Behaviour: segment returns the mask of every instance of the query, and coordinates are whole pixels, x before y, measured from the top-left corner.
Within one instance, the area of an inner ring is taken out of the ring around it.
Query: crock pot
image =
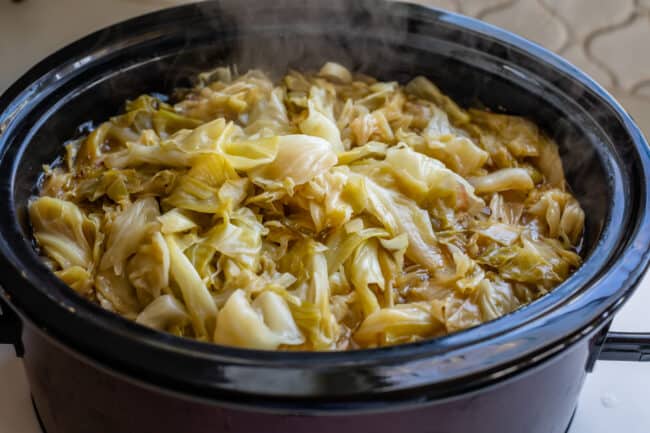
[[[648,264],[650,237],[650,152],[641,132],[616,101],[590,78],[554,54],[512,34],[471,18],[414,5],[368,1],[281,0],[277,1],[227,0],[188,5],[149,14],[103,29],[53,54],[25,74],[0,99],[0,278],[2,306],[0,342],[13,344],[24,362],[35,406],[48,433],[346,432],[385,433],[404,430],[414,433],[563,433],[569,425],[583,381],[597,359],[650,360],[650,335],[607,333],[613,315],[632,294]],[[255,66],[280,75],[289,68],[310,69],[332,60],[383,79],[404,81],[416,75],[426,75],[465,107],[479,105],[531,118],[559,143],[568,181],[587,214],[582,254],[585,263],[557,289],[527,306],[482,326],[433,340],[387,348],[333,353],[253,351],[195,342],[150,330],[108,312],[74,294],[45,267],[34,250],[25,203],[34,192],[42,166],[61,153],[63,141],[117,112],[124,100],[148,92],[168,93],[177,86],[187,86],[195,73],[221,65],[236,64],[241,71]]]

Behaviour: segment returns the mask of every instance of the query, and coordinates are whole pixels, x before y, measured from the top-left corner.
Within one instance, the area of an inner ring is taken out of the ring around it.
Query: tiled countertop
[[[650,9],[650,0],[419,0],[418,2],[442,7],[478,17],[521,34],[563,55],[608,88],[632,114],[645,132],[650,135]],[[77,38],[106,25],[159,8],[184,2],[181,0],[24,0],[19,3],[0,0],[0,92],[31,65],[56,49]],[[571,433],[650,433],[650,412],[647,408],[650,397],[650,364],[599,362],[594,372],[588,376]],[[38,433],[39,429],[32,411],[29,393],[21,362],[13,356],[13,349],[0,345],[0,433]],[[636,294],[616,318],[613,328],[617,330],[634,331],[650,330],[650,277],[646,277]]]
[[[650,54],[650,0],[410,0],[417,3],[441,7],[476,17],[524,36],[562,55],[607,88],[626,108],[645,131],[646,135],[650,135]]]

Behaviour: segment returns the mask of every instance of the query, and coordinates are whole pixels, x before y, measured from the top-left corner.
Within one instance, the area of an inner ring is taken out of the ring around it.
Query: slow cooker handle
[[[650,333],[616,332],[608,332],[599,355],[599,360],[630,361],[650,361]]]
[[[22,356],[23,352],[23,347],[21,338],[22,330],[22,324],[18,316],[7,304],[0,296],[0,344],[9,344],[13,345],[17,356]]]

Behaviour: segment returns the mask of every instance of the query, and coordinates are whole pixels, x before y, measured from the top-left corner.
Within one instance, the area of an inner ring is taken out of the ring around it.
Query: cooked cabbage
[[[156,219],[159,215],[159,206],[156,200],[150,197],[140,199],[121,211],[114,212],[113,220],[106,225],[107,237],[104,251],[99,267],[102,271],[112,268],[116,275],[122,275],[126,261],[140,246],[144,238],[153,231],[158,229],[159,224]]]
[[[180,290],[181,297],[185,304],[191,317],[194,330],[194,336],[199,339],[207,339],[211,338],[216,322],[217,307],[213,298],[205,283],[200,277],[197,271],[190,261],[180,248],[173,236],[167,236],[166,240],[169,251],[170,259],[170,274],[173,280],[178,286]]]
[[[29,202],[29,212],[35,239],[47,264],[57,276],[79,294],[105,308],[153,329],[217,344],[264,350],[343,350],[409,343],[466,329],[500,317],[540,297],[568,278],[581,262],[579,249],[586,215],[567,187],[557,145],[528,119],[481,110],[464,110],[425,77],[417,77],[405,86],[353,73],[342,65],[328,61],[316,74],[291,71],[276,84],[258,69],[239,75],[234,68],[219,68],[199,75],[195,88],[177,90],[174,105],[147,94],[126,103],[125,112],[98,125],[89,135],[66,143],[60,163],[46,167],[40,195]]]
[[[235,291],[228,299],[223,309],[219,312],[214,342],[222,344],[257,349],[277,349],[281,344],[294,345],[303,343],[304,339],[294,320],[288,305],[280,296],[271,291],[266,291],[259,295],[253,302],[249,302],[244,291],[240,289]]]
[[[94,267],[92,252],[92,242],[89,237],[95,235],[86,228],[92,223],[74,203],[50,197],[41,197],[29,203],[29,213],[36,240],[46,256],[55,261],[58,266],[63,270],[76,266],[88,270]]]
[[[143,311],[137,316],[136,321],[137,323],[159,330],[172,332],[173,327],[182,327],[185,323],[189,322],[189,316],[183,304],[171,295],[165,294],[155,299],[145,307]]]

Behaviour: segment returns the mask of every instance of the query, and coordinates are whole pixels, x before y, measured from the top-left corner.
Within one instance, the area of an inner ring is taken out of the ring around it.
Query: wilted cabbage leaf
[[[49,197],[41,197],[29,202],[29,214],[34,231],[34,235],[39,245],[47,256],[55,261],[60,268],[65,269],[75,266],[88,270],[95,266],[92,255],[93,232],[87,227],[92,224],[91,220],[87,219],[79,208],[73,203]]]
[[[152,231],[157,229],[159,224],[156,219],[159,215],[159,207],[157,201],[152,197],[141,199],[130,205],[125,209],[116,213],[112,221],[107,228],[107,233],[106,248],[99,266],[101,270],[112,269],[118,276],[123,273],[125,263],[131,254],[135,253],[142,242]]]
[[[277,349],[281,344],[294,345],[303,343],[304,339],[295,322],[288,305],[280,296],[270,291],[260,294],[251,304],[246,298],[244,291],[238,290],[231,295],[223,308],[219,313],[214,341],[219,344],[259,349]]]
[[[432,307],[424,302],[414,302],[374,311],[368,315],[354,335],[355,342],[364,346],[372,347],[410,342],[435,335],[436,331],[441,332],[444,325],[434,317],[430,311]]]
[[[127,271],[128,279],[135,288],[138,298],[142,304],[146,305],[161,295],[162,291],[169,286],[170,258],[166,242],[160,232],[155,232],[151,237],[150,241],[141,245],[134,256],[130,259],[127,265]]]
[[[190,261],[183,253],[173,236],[167,236],[166,240],[169,251],[170,259],[170,274],[172,278],[178,286],[184,302],[191,317],[196,339],[209,339],[214,331],[216,319],[217,309],[215,302],[207,288]]]
[[[293,185],[300,185],[305,183],[328,170],[336,164],[337,159],[330,143],[320,138],[307,135],[288,135],[279,137],[277,141],[278,151],[273,160],[250,171],[249,175],[254,182],[276,182],[280,183],[288,181]]]
[[[577,269],[585,214],[565,182],[558,146],[529,119],[483,110],[464,110],[426,77],[417,77],[404,86],[351,72],[344,66],[330,61],[314,74],[291,70],[277,83],[257,69],[240,75],[235,67],[222,67],[200,74],[193,89],[177,89],[171,103],[148,94],[126,102],[124,112],[98,124],[89,134],[66,142],[59,163],[45,167],[40,197],[30,200],[29,213],[36,242],[51,271],[81,296],[152,329],[213,343],[262,350],[342,350],[408,343],[466,329],[503,316],[549,292]]]
[[[137,316],[136,321],[138,323],[156,329],[166,331],[173,327],[182,327],[190,318],[183,304],[171,295],[167,294],[158,297],[145,307],[143,311]]]
[[[300,123],[300,129],[303,133],[311,136],[320,137],[328,141],[332,147],[334,152],[341,152],[344,150],[341,142],[340,132],[334,119],[333,105],[334,101],[334,95],[329,94],[326,89],[314,86],[310,90],[308,105],[308,117]]]

